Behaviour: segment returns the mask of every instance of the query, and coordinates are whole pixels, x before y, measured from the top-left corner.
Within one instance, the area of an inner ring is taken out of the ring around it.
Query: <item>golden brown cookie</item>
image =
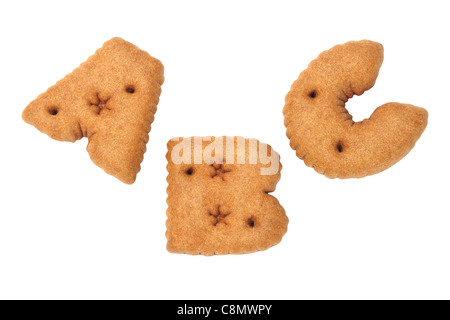
[[[381,106],[374,111],[370,118],[355,123],[345,107],[345,103],[355,94],[360,95],[374,85],[383,60],[383,46],[375,42],[364,40],[336,46],[322,53],[304,70],[293,84],[286,98],[283,112],[291,147],[295,150],[298,157],[318,172],[330,178],[358,178],[378,173],[388,168],[403,158],[412,149],[426,127],[428,114],[425,109],[407,104],[395,103],[388,103]]]
[[[192,138],[176,138],[169,141],[167,157],[168,180],[168,204],[166,228],[167,248],[169,252],[176,253],[211,255],[249,253],[266,249],[280,242],[287,229],[288,219],[283,208],[275,197],[267,194],[274,191],[280,176],[281,165],[279,161],[279,155],[270,147],[254,139],[246,139],[239,137],[208,138],[194,137]]]
[[[42,132],[57,140],[74,142],[86,136],[89,140],[87,150],[93,162],[109,174],[128,184],[134,183],[146,150],[146,145],[161,91],[161,86],[164,80],[162,63],[132,44],[120,38],[114,38],[104,43],[100,49],[84,63],[30,103],[24,111],[22,116],[25,122],[33,125]]]

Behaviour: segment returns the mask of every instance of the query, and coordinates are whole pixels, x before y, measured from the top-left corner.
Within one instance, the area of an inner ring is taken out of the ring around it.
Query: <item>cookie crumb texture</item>
[[[322,53],[315,59],[293,84],[289,93],[287,94],[283,111],[287,133],[291,147],[295,150],[298,157],[304,161],[306,165],[312,167],[318,172],[330,178],[359,178],[378,173],[390,167],[407,155],[420,137],[427,125],[428,114],[425,109],[408,104],[396,103],[387,103],[377,108],[369,118],[355,123],[345,107],[346,102],[354,95],[361,95],[375,84],[383,59],[383,46],[378,43],[366,40],[344,43]]]
[[[161,62],[132,44],[120,38],[114,38],[108,41],[89,58],[76,69],[39,96],[27,106],[22,115],[24,121],[56,140],[74,142],[84,137],[89,139],[87,150],[93,162],[107,173],[128,184],[132,184],[135,180],[146,149],[146,145],[161,91],[161,86],[164,82],[163,69]]]
[[[171,159],[171,152],[178,142],[170,141],[168,145],[167,161],[168,176],[167,201],[168,205],[166,226],[167,248],[168,252],[207,256],[216,255],[250,253],[267,249],[279,243],[287,230],[288,219],[283,208],[275,197],[267,194],[274,191],[280,178],[281,163],[275,175],[260,175],[260,169],[266,165],[261,164],[259,157],[257,164],[220,164],[216,163],[208,164],[203,161],[199,164],[175,164]],[[249,155],[249,139],[245,139],[246,159]],[[203,151],[215,138],[210,142],[202,142]],[[192,142],[191,146],[192,160],[194,156],[194,146]],[[226,147],[224,153],[218,157],[225,159],[226,155]],[[268,145],[269,152],[274,152]]]

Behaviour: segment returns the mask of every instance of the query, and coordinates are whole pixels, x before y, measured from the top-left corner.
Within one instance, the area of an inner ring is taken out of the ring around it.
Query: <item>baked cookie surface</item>
[[[226,137],[205,139],[200,137],[186,138],[173,139],[168,143],[167,162],[168,177],[167,200],[168,205],[166,226],[167,248],[169,252],[178,253],[209,255],[240,254],[264,250],[280,242],[287,229],[288,219],[283,208],[275,197],[267,194],[274,191],[280,175],[279,155],[268,146],[253,139],[246,139],[238,137]],[[222,151],[215,150],[213,159],[208,159],[204,156],[214,144],[224,146]],[[256,153],[267,147],[270,162]],[[244,145],[243,152],[237,152],[238,145]],[[183,162],[178,158],[183,154]]]
[[[296,152],[297,156],[304,161],[306,165],[312,167],[318,172],[330,178],[358,178],[378,173],[388,168],[403,158],[412,149],[426,127],[428,114],[425,109],[408,104],[396,103],[387,103],[377,108],[369,119],[354,123],[344,104],[354,95],[361,95],[375,84],[383,59],[384,50],[381,44],[366,40],[344,43],[322,53],[304,70],[293,84],[286,97],[283,112],[285,119],[286,132],[291,146]]]
[[[22,115],[24,121],[56,140],[73,142],[87,136],[89,141],[87,150],[93,162],[107,173],[114,176],[123,182],[130,184],[134,182],[146,149],[146,145],[161,91],[161,86],[164,81],[163,66],[160,61],[154,58],[134,45],[120,38],[113,38],[107,42],[75,70],[39,96],[27,106]]]

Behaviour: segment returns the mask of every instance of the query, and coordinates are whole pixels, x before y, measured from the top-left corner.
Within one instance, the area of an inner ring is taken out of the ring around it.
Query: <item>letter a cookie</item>
[[[128,184],[132,184],[135,180],[146,149],[146,145],[161,91],[161,86],[164,80],[162,63],[132,44],[120,38],[114,38],[104,43],[99,50],[84,63],[30,103],[24,111],[22,116],[25,122],[33,125],[42,132],[57,140],[74,142],[84,137],[89,139],[87,150],[93,162],[109,174]]]
[[[209,255],[237,254],[250,253],[266,249],[279,243],[287,230],[288,219],[283,208],[275,197],[267,194],[274,191],[280,176],[281,165],[279,161],[279,155],[269,146],[254,139],[246,139],[239,137],[194,137],[192,138],[176,138],[169,141],[167,157],[168,180],[168,205],[166,226],[167,248],[169,252],[178,253]]]

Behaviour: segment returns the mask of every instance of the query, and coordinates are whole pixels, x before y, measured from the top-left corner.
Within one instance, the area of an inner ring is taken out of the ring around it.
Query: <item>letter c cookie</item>
[[[285,123],[290,144],[299,158],[304,160],[306,165],[312,167],[318,172],[330,178],[358,178],[378,173],[388,168],[403,158],[412,149],[426,127],[428,114],[425,109],[408,104],[394,103],[387,103],[377,108],[369,118],[355,123],[345,107],[345,103],[354,95],[360,95],[374,85],[383,60],[383,46],[375,42],[364,40],[345,43],[322,53],[304,70],[293,84],[286,97],[283,111]]]

